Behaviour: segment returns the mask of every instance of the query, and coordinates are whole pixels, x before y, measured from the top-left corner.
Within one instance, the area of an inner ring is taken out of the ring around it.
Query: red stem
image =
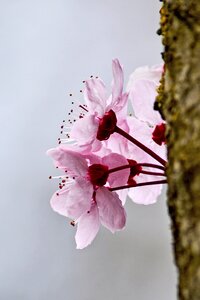
[[[122,170],[128,168],[130,168],[139,166],[146,167],[155,168],[165,171],[165,167],[154,164],[148,163],[137,163],[139,164],[134,164],[136,165],[132,166],[129,164],[120,166],[115,168],[109,169],[108,173],[110,174],[111,173]]]
[[[148,171],[145,171],[141,170],[140,173],[149,175],[162,176],[166,176],[166,174],[164,173],[160,173]]]
[[[111,191],[121,190],[123,189],[135,187],[144,186],[152,185],[161,184],[167,183],[167,180],[157,180],[159,181],[154,181],[139,183],[135,185],[128,185],[122,186],[111,188],[108,189]]]
[[[167,166],[166,165],[167,162],[163,159],[150,149],[134,138],[120,128],[116,126],[115,128],[115,132],[116,132],[126,138],[137,146],[151,156],[156,160],[162,164],[163,166]]]

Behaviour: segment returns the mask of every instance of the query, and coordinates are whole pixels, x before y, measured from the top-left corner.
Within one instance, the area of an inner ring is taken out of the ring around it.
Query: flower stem
[[[166,174],[164,173],[153,172],[149,171],[145,171],[141,170],[140,173],[149,175],[160,176],[166,176]]]
[[[122,186],[111,188],[108,189],[111,191],[113,191],[125,189],[134,187],[145,186],[151,185],[162,184],[167,183],[167,180],[160,180],[156,181],[152,181],[148,182],[138,183],[134,185],[128,185]]]
[[[166,166],[166,164],[167,162],[163,159],[150,149],[140,142],[127,133],[123,130],[117,126],[115,128],[115,132],[121,135],[126,138],[137,146],[148,154],[164,166]]]
[[[165,171],[165,167],[159,165],[148,163],[137,163],[139,164],[134,164],[136,165],[132,166],[129,164],[120,166],[115,168],[109,169],[108,173],[110,174],[111,173],[122,170],[127,168],[138,167],[136,166],[146,167],[155,168]]]

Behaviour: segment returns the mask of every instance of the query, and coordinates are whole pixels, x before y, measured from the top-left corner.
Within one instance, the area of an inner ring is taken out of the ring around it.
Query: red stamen
[[[86,111],[87,113],[88,111],[84,106],[80,105],[79,106],[79,107]]]

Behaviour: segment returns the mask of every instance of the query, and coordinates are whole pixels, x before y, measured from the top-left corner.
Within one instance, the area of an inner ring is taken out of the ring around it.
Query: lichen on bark
[[[167,123],[167,128],[168,168],[167,172],[168,176],[168,205],[173,237],[173,244],[175,261],[179,275],[178,286],[178,299],[189,300],[200,300],[200,0],[165,0],[161,9],[161,28],[159,32],[162,34],[162,40],[164,47],[163,58],[165,62],[165,69],[159,90],[158,98],[155,106],[161,113],[164,117]]]

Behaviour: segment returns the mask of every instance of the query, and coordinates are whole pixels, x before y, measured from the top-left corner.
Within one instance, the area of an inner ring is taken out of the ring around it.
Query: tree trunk
[[[159,90],[159,95],[155,105],[167,121],[167,138],[168,158],[169,162],[168,169],[168,205],[172,231],[175,260],[179,275],[178,290],[179,299],[190,300],[200,300],[200,0],[165,0],[161,9],[161,28],[158,32],[161,34],[164,47],[163,57],[165,62],[165,70]]]

